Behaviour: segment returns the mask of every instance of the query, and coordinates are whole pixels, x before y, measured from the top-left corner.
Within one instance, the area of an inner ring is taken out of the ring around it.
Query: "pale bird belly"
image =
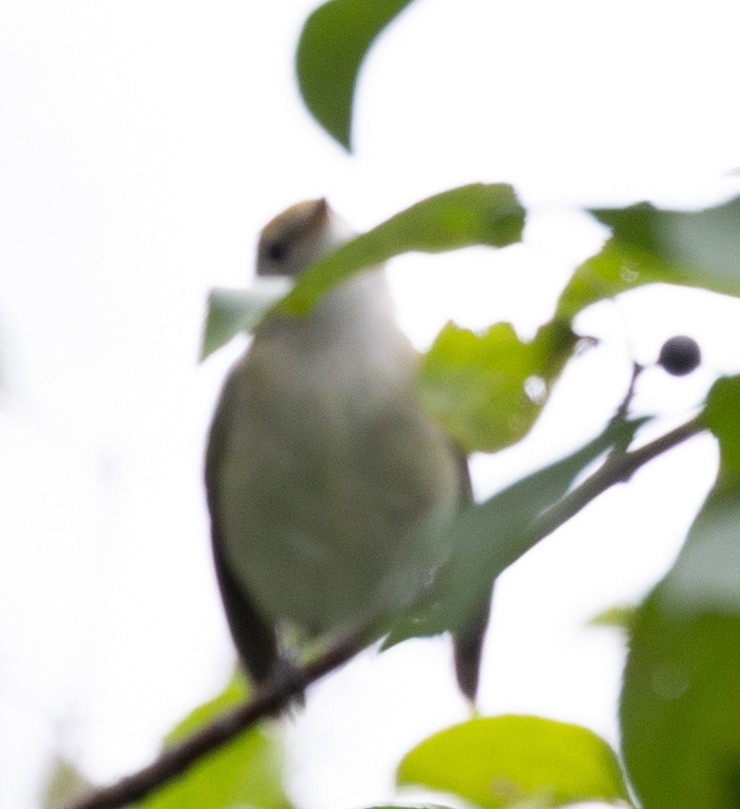
[[[258,604],[269,618],[288,621],[312,634],[348,631],[407,598],[427,581],[443,552],[436,527],[453,513],[459,501],[459,469],[450,449],[441,434],[423,419],[411,400],[378,400],[375,392],[353,388],[327,397],[325,389],[311,393],[310,386],[295,395],[282,394],[269,402],[249,403],[254,416],[229,443],[224,480],[232,482],[223,492],[225,549]]]

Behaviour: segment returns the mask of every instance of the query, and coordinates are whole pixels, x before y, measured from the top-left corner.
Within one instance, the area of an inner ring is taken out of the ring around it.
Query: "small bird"
[[[278,680],[291,666],[285,639],[298,646],[332,641],[375,626],[387,613],[407,603],[427,585],[445,555],[437,528],[471,498],[467,461],[443,431],[423,414],[416,390],[418,355],[396,323],[383,269],[373,268],[349,279],[326,294],[306,316],[273,315],[259,326],[248,349],[228,375],[211,425],[206,456],[206,486],[216,572],[231,632],[243,664],[255,684]],[[293,277],[355,235],[321,198],[294,205],[267,224],[260,235],[257,257],[257,275]],[[474,700],[487,610],[456,642],[456,669],[462,693]]]

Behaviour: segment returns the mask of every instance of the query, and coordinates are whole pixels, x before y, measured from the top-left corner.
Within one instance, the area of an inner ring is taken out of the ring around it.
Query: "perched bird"
[[[206,458],[206,484],[216,571],[232,635],[246,670],[257,684],[280,676],[286,665],[285,637],[299,643],[334,640],[371,626],[423,588],[444,556],[436,526],[449,519],[470,496],[467,462],[443,432],[421,411],[415,384],[418,356],[394,320],[390,297],[382,269],[373,268],[332,289],[306,316],[275,315],[259,326],[248,349],[228,375],[211,425]],[[257,274],[294,276],[354,235],[322,198],[294,205],[271,221],[262,231],[257,254]],[[486,614],[455,643],[458,680],[465,695],[474,698]]]

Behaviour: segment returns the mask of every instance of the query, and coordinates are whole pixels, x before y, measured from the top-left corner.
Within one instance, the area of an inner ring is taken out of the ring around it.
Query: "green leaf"
[[[45,809],[57,809],[71,805],[85,794],[94,788],[72,764],[58,757],[54,762],[49,776],[45,785],[42,804]]]
[[[716,482],[692,527],[675,565],[636,614],[622,694],[621,715],[624,754],[633,783],[646,809],[687,809],[702,806],[723,809],[740,806],[740,594],[740,475],[737,464],[740,411],[740,378],[718,380],[709,394],[705,419],[720,442],[720,467]]]
[[[188,770],[182,777],[155,793],[141,804],[142,809],[224,809],[228,807],[248,806],[254,809],[290,809],[290,803],[284,792],[282,781],[282,746],[272,729],[254,727],[203,759]],[[238,674],[219,696],[196,709],[167,735],[166,742],[171,744],[187,737],[219,714],[244,702],[248,696],[248,689],[243,678]]]
[[[721,467],[725,475],[740,474],[740,376],[719,378],[709,392],[703,418],[708,427],[719,440],[721,453]]]
[[[435,253],[477,245],[500,247],[520,241],[526,213],[517,200],[512,187],[504,184],[472,184],[443,192],[419,202],[369,231],[344,244],[335,252],[314,264],[301,274],[292,290],[276,307],[276,311],[298,314],[306,312],[332,287],[363,269],[377,265],[398,254],[413,251]]]
[[[381,263],[393,256],[407,251],[439,252],[479,244],[501,247],[520,240],[524,222],[524,212],[509,185],[475,185],[457,188],[424,200],[398,214],[367,233],[360,235],[302,273],[291,292],[285,296],[287,287],[284,279],[261,279],[249,290],[214,288],[209,295],[201,354],[203,360],[242,331],[252,331],[267,314],[281,312],[296,314],[306,312],[332,287],[361,270]]]
[[[737,235],[740,224],[740,197],[720,206],[693,212],[659,210],[645,203],[621,209],[591,211],[602,222],[612,228],[613,236],[600,253],[587,260],[577,270],[561,296],[557,311],[560,316],[571,319],[581,310],[590,304],[648,283],[660,282],[699,287],[726,294],[740,295],[740,240]]]
[[[740,242],[737,237],[740,226],[740,197],[718,206],[698,211],[665,211],[644,203],[623,209],[602,209],[591,212],[602,222],[612,228],[615,238],[624,245],[653,253],[678,271],[688,273],[683,283],[706,286],[717,291],[735,295],[740,294],[740,277],[737,270],[740,265]]]
[[[668,282],[680,283],[680,276],[671,272],[671,268],[651,253],[629,249],[612,239],[608,241],[599,253],[591,257],[578,267],[560,297],[556,310],[557,316],[572,320],[581,310],[594,303],[604,299],[612,298],[624,292],[649,283]]]
[[[247,290],[215,288],[209,293],[200,358],[205,359],[228,342],[239,333],[252,330],[268,310],[286,291],[286,286],[275,279],[270,279],[272,283],[265,283],[263,278],[255,286]]]
[[[669,605],[677,614],[710,612],[735,613],[740,617],[740,495],[739,478],[734,475],[727,479],[721,474],[692,527],[684,547],[663,585],[663,603]]]
[[[637,607],[634,605],[614,605],[593,616],[588,622],[588,626],[599,627],[607,627],[628,630],[631,626]]]
[[[623,753],[629,777],[645,809],[695,809],[700,806],[715,809],[736,809],[740,804],[740,616],[698,612],[680,618],[673,610],[665,611],[659,589],[642,607],[635,622],[625,676],[620,709]]]
[[[740,377],[717,379],[708,395],[704,419],[718,440],[720,447],[720,467],[715,484],[691,527],[683,549],[676,562],[662,584],[663,604],[678,614],[716,612],[740,615]]]
[[[301,33],[296,58],[296,66],[300,91],[307,106],[318,122],[347,150],[351,151],[351,121],[353,100],[359,71],[366,54],[377,36],[412,0],[331,0],[314,11],[308,18]]]
[[[398,782],[402,785],[414,784],[457,795],[486,809],[501,809],[518,806],[554,807],[578,802],[599,800],[610,803],[629,802],[628,796],[616,755],[606,742],[589,730],[579,726],[532,716],[508,715],[488,718],[477,718],[442,731],[426,739],[403,758],[398,771]]]
[[[433,589],[409,609],[396,617],[391,631],[384,644],[385,649],[410,637],[434,635],[446,631],[466,628],[481,606],[489,601],[491,585],[497,576],[543,538],[542,519],[567,493],[575,478],[591,463],[614,446],[626,446],[645,420],[641,420],[612,423],[597,437],[570,455],[518,481],[484,502],[465,509],[444,528],[445,535],[440,541],[441,546],[451,548],[451,556],[440,571]]]
[[[467,451],[494,451],[511,444],[522,438],[535,422],[549,396],[553,384],[576,345],[576,338],[568,324],[556,321],[541,327],[533,341],[521,342],[510,324],[502,323],[493,326],[482,335],[450,324],[443,329],[422,361],[420,380],[422,403],[428,413]]]

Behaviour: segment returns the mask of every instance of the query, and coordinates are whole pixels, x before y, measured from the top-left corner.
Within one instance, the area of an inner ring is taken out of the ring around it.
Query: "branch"
[[[231,740],[262,719],[275,714],[289,703],[291,699],[302,694],[306,687],[345,663],[361,650],[367,643],[367,636],[356,634],[344,639],[315,661],[298,670],[297,676],[287,683],[262,687],[247,703],[223,714],[182,742],[166,749],[148,766],[108,786],[100,787],[70,805],[66,809],[119,809],[141,799],[183,773],[200,759]]]
[[[565,523],[589,503],[612,486],[630,479],[634,473],[651,460],[705,430],[706,424],[700,415],[643,446],[631,451],[613,451],[602,466],[596,470],[593,474],[535,521],[532,532],[538,541],[554,531]]]

